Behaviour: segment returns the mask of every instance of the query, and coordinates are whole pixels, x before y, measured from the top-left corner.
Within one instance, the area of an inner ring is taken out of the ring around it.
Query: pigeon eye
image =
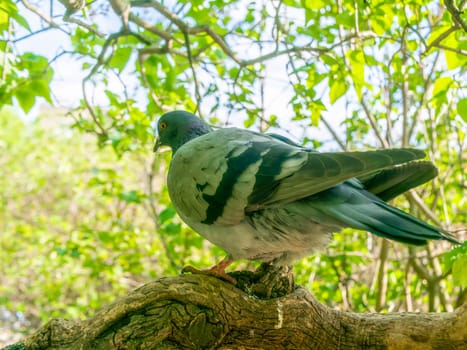
[[[165,130],[167,127],[168,126],[166,122],[163,121],[159,123],[159,126],[160,130]]]

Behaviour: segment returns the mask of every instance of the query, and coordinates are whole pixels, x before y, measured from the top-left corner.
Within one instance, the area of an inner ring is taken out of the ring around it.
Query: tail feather
[[[427,243],[427,240],[439,240],[443,239],[457,244],[459,243],[449,232],[426,223],[403,211],[393,207],[367,191],[354,191],[349,201],[328,205],[320,208],[323,212],[339,221],[345,226],[366,230],[378,236],[404,243],[415,245],[423,245]]]
[[[388,213],[392,214],[390,217],[389,214],[387,224],[398,231],[404,232],[411,238],[419,237],[425,240],[438,240],[443,239],[451,242],[452,243],[459,244],[459,242],[453,237],[451,233],[441,228],[429,224],[401,210],[391,206],[386,202],[374,202]]]

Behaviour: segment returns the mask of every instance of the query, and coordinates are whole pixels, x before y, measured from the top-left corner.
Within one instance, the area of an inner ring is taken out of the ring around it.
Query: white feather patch
[[[248,203],[248,198],[252,191],[254,186],[256,177],[255,176],[263,160],[259,159],[258,161],[248,166],[242,174],[238,177],[233,189],[231,197],[227,201],[222,214],[214,223],[228,225],[234,222],[240,222],[244,217],[244,211]]]

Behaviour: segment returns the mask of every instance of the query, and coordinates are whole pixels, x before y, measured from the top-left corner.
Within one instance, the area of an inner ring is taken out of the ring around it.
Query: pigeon
[[[59,0],[65,7],[66,11],[63,17],[65,20],[70,18],[73,14],[79,11],[84,8],[86,4],[85,0]]]
[[[321,153],[301,146],[281,135],[260,133],[240,128],[221,128],[216,130],[194,114],[184,111],[174,111],[162,115],[157,124],[158,137],[153,151],[162,146],[169,146],[173,151],[167,178],[167,185],[172,204],[183,221],[202,236],[228,253],[222,261],[210,269],[196,272],[214,275],[236,283],[224,270],[234,261],[240,259],[254,260],[277,265],[288,265],[325,247],[332,238],[332,233],[347,227],[366,231],[394,241],[415,245],[424,245],[429,240],[446,240],[453,243],[459,243],[449,232],[426,223],[409,214],[390,205],[386,201],[436,176],[437,168],[430,161],[416,161],[426,156],[422,150],[404,148],[359,152],[331,152]]]
[[[117,15],[121,17],[124,32],[129,30],[129,18],[131,11],[131,1],[129,0],[110,0],[110,4],[112,8]]]

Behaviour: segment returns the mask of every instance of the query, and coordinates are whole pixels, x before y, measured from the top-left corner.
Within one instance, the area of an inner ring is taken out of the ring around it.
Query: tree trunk
[[[294,286],[291,272],[286,269],[274,270],[263,269],[254,273],[242,272],[233,274],[237,281],[236,286],[213,277],[201,275],[187,275],[163,278],[144,285],[96,314],[93,318],[83,321],[52,320],[31,336],[7,349],[226,349],[455,349],[467,349],[467,304],[452,313],[424,313],[358,314],[333,310],[320,303],[303,288]]]

